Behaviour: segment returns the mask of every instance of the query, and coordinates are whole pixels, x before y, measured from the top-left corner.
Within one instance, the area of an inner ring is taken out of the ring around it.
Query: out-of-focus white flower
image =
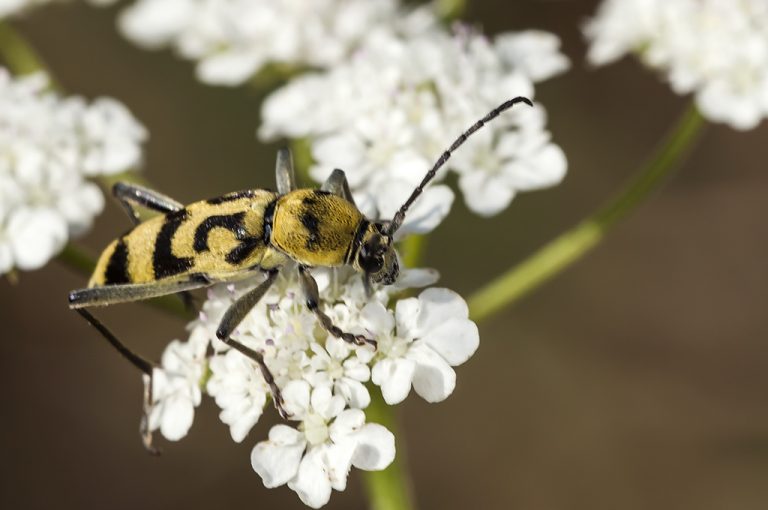
[[[285,425],[278,425],[272,428],[269,434],[269,440],[258,443],[252,451],[251,458],[253,469],[261,476],[265,486],[271,488],[286,484],[297,493],[303,502],[313,508],[320,508],[330,500],[331,488],[342,492],[346,486],[347,476],[352,466],[367,470],[381,470],[391,463],[395,455],[395,443],[393,434],[382,426],[375,424],[366,424],[363,411],[356,409],[345,409],[345,400],[338,395],[334,396],[328,386],[322,386],[312,389],[306,381],[293,381],[285,388],[284,395],[291,404],[291,411],[296,419],[301,421],[297,430]]]
[[[318,74],[303,74],[267,98],[262,109],[263,123],[258,133],[266,140],[281,137],[308,138],[315,163],[310,172],[315,181],[322,182],[334,168],[344,169],[355,196],[367,197],[382,218],[390,218],[446,147],[461,133],[489,111],[514,96],[533,96],[535,82],[552,76],[566,69],[569,61],[558,51],[559,42],[556,36],[542,32],[507,33],[490,40],[470,30],[460,29],[453,37],[437,25],[428,23],[425,30],[411,31],[400,28],[414,24],[404,20],[389,29],[372,30],[349,61]],[[467,205],[484,216],[497,213],[507,206],[515,192],[558,184],[566,172],[566,160],[560,148],[551,142],[541,105],[533,116],[523,104],[489,123],[482,139],[470,139],[458,152],[463,160],[449,160],[446,167],[460,173]],[[426,232],[438,225],[451,207],[452,194],[446,186],[431,185],[406,218],[405,231]],[[490,186],[500,196],[490,200],[478,199]],[[420,9],[411,16],[426,16]]]
[[[103,208],[104,198],[98,187],[84,178],[99,175],[112,174],[136,167],[141,162],[141,144],[146,138],[146,131],[131,115],[125,107],[113,99],[100,98],[89,104],[79,97],[61,97],[47,89],[48,79],[42,74],[13,79],[5,69],[0,68],[0,184],[0,275],[16,267],[25,270],[38,269],[59,252],[71,236],[78,235],[89,228],[93,219]]]
[[[50,3],[57,2],[63,0],[0,0],[0,18],[14,15],[35,7]],[[91,4],[98,6],[106,6],[114,3],[118,0],[86,0]]]
[[[194,408],[201,403],[201,384],[207,365],[205,354],[208,343],[206,334],[199,330],[192,333],[188,342],[172,341],[163,353],[161,366],[153,370],[152,407],[149,416],[149,429],[153,431],[158,429],[167,440],[176,441],[186,436],[194,418]]]
[[[543,81],[568,70],[570,63],[566,56],[560,52],[560,39],[554,34],[539,30],[527,30],[522,32],[505,33],[496,37],[495,44],[499,56],[510,66],[524,70],[523,72],[535,82]]]
[[[391,18],[396,10],[396,0],[138,0],[121,14],[119,24],[121,31],[135,43],[148,48],[172,46],[184,57],[198,62],[197,73],[200,80],[206,83],[224,85],[240,85],[269,63],[296,66],[325,67],[341,61],[356,47],[358,41],[373,27]]]
[[[258,421],[261,416],[267,400],[269,389],[257,367],[254,366],[254,362],[237,351],[231,350],[225,353],[212,357],[209,363],[211,377],[207,384],[207,393],[215,399],[216,403],[222,410],[219,416],[222,422],[229,425],[232,438],[236,442],[242,442],[251,429]]]
[[[455,389],[455,371],[450,367],[462,364],[473,355],[479,344],[478,328],[468,318],[468,308],[463,299],[455,293],[447,289],[432,288],[424,291],[418,297],[398,301],[394,315],[379,303],[370,303],[362,310],[362,319],[367,328],[377,333],[378,349],[372,369],[372,382],[381,387],[384,399],[389,404],[397,404],[406,398],[412,386],[419,395],[429,402],[438,402],[448,397]]]
[[[680,94],[695,93],[697,107],[710,120],[726,123],[737,129],[752,129],[768,114],[768,4],[763,0],[604,0],[596,15],[585,27],[585,33],[592,43],[587,57],[594,65],[603,65],[614,61],[628,53],[637,53],[649,67],[664,71],[674,91]]]

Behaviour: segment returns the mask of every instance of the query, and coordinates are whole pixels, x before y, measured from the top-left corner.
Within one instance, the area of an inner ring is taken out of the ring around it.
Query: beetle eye
[[[376,255],[370,255],[366,256],[363,252],[360,257],[359,263],[361,268],[367,273],[376,273],[382,269],[383,265],[383,257]]]

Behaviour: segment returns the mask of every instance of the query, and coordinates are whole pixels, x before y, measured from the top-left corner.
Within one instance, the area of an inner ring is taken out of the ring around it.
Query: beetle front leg
[[[320,299],[317,284],[306,266],[299,266],[299,272],[302,288],[306,301],[306,305],[315,315],[324,329],[333,336],[356,345],[370,345],[375,349],[378,342],[363,335],[356,335],[343,331],[332,322],[334,321],[320,309],[319,304]]]

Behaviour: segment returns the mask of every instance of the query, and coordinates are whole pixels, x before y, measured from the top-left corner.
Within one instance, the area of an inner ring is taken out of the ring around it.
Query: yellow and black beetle
[[[375,340],[341,331],[321,309],[317,285],[308,269],[312,267],[335,267],[347,265],[364,274],[367,288],[374,283],[393,284],[400,273],[392,237],[401,225],[408,209],[451,155],[465,140],[486,123],[517,103],[532,104],[527,98],[517,97],[497,107],[459,136],[440,157],[391,220],[386,222],[368,220],[355,206],[344,172],[336,169],[319,189],[297,189],[290,153],[286,148],[278,152],[276,169],[277,191],[251,190],[236,192],[185,206],[162,194],[134,184],[117,183],[112,191],[134,222],[133,229],[110,243],[100,257],[87,288],[69,292],[69,303],[125,357],[145,374],[149,381],[145,390],[142,435],[146,447],[152,451],[148,417],[151,404],[153,364],[131,351],[85,308],[140,300],[187,291],[247,277],[257,271],[266,272],[266,280],[238,299],[224,314],[216,334],[219,339],[256,362],[270,388],[275,406],[283,418],[287,417],[280,392],[261,354],[232,339],[230,335],[271,286],[281,268],[291,261],[297,262],[305,303],[329,333],[351,343],[376,345]],[[138,205],[163,213],[142,223],[134,208]]]

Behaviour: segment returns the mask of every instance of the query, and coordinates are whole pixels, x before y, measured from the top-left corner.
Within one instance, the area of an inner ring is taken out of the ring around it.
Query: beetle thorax
[[[363,215],[350,203],[338,196],[319,190],[296,190],[278,198],[274,211],[270,243],[299,263],[309,266],[331,267],[344,265],[347,261],[359,228],[364,221]]]

